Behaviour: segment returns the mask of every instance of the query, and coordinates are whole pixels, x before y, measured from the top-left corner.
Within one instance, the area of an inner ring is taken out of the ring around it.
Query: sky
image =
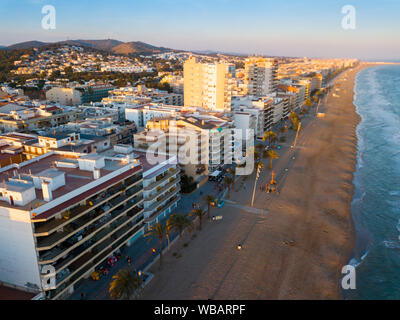
[[[382,0],[378,1],[364,0],[273,0],[88,0],[0,0],[0,45],[9,45],[20,42],[34,40],[49,42],[71,39],[114,39],[122,41],[142,41],[153,45],[185,50],[208,50],[237,53],[308,57],[346,57],[350,58],[400,60],[400,0]],[[42,29],[42,7],[46,5],[53,5],[56,10],[56,28],[52,30]],[[355,9],[355,29],[346,30],[341,26],[344,15],[341,8],[346,5],[352,5]]]

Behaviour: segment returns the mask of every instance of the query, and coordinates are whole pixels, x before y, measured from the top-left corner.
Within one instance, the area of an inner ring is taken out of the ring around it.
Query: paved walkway
[[[108,291],[112,276],[116,274],[119,270],[128,266],[127,259],[124,257],[129,256],[131,259],[131,267],[137,270],[143,270],[147,267],[157,258],[159,250],[159,244],[157,239],[151,239],[147,237],[140,236],[130,247],[126,247],[122,253],[123,258],[115,264],[115,266],[109,269],[110,273],[107,275],[102,275],[99,281],[93,281],[91,278],[87,279],[76,288],[74,292],[69,298],[71,300],[76,300],[81,299],[81,293],[85,293],[85,299],[90,300],[106,300],[110,299]],[[219,197],[223,192],[218,193],[214,182],[207,182],[202,187],[187,195],[182,195],[177,207],[167,216],[160,221],[161,223],[165,223],[171,214],[176,213],[186,214],[192,211],[192,203],[196,204],[201,203],[203,209],[207,210],[207,206],[202,199],[205,195],[210,194]],[[176,232],[170,235],[170,244],[177,238],[178,234]],[[168,242],[166,239],[163,244],[164,249],[168,247]],[[156,253],[153,253],[153,248],[157,250]]]

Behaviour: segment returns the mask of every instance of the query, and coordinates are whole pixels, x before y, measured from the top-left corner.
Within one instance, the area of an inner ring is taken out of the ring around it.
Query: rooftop
[[[91,154],[83,156],[77,153],[69,153],[68,155],[58,152],[51,152],[46,154],[19,164],[14,164],[0,169],[0,181],[2,186],[17,191],[32,185],[33,177],[52,179],[65,174],[65,184],[52,191],[52,196],[54,200],[90,183],[95,180],[93,172],[89,164],[83,171],[78,164],[78,159],[83,159],[93,161],[104,159],[104,166],[100,169],[100,178],[114,171],[127,166],[128,162],[120,157],[104,157],[104,155],[95,154]],[[35,189],[36,199],[28,203],[24,206],[13,206],[6,201],[0,200],[0,206],[30,211],[47,203],[43,198],[43,194],[41,189]]]

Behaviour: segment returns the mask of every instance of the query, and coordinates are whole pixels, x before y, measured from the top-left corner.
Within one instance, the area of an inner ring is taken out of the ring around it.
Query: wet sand
[[[287,134],[287,142],[279,152],[280,160],[275,160],[274,167],[277,177],[280,194],[268,195],[257,188],[254,205],[255,210],[249,207],[254,180],[254,174],[237,183],[223,209],[214,209],[213,214],[223,215],[222,221],[205,222],[202,231],[196,231],[194,240],[188,233],[181,242],[189,245],[179,250],[183,256],[176,258],[171,253],[178,251],[178,242],[165,257],[162,271],[158,271],[158,263],[149,270],[156,275],[144,290],[141,299],[341,299],[340,289],[341,269],[347,262],[355,242],[350,206],[354,188],[352,183],[356,162],[356,127],[360,119],[353,105],[353,86],[355,77],[359,71],[370,65],[361,65],[344,73],[337,80],[341,79],[338,92],[332,91],[319,107],[319,112],[326,114],[324,118],[316,118],[314,110],[301,121],[305,128],[300,133],[295,150],[289,149],[294,137],[294,131]],[[270,172],[266,167],[260,178],[259,185],[269,180]],[[244,247],[239,251],[236,247],[239,242]],[[332,97],[334,92],[340,97]]]

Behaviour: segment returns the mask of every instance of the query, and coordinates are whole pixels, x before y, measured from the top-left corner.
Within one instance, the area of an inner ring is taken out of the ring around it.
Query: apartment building
[[[22,290],[36,293],[43,293],[44,299],[63,299],[73,292],[83,279],[88,277],[111,256],[119,252],[124,246],[128,246],[143,233],[143,186],[142,167],[139,160],[135,159],[132,154],[121,154],[117,152],[112,155],[68,153],[53,151],[25,162],[0,169],[0,218],[0,241],[6,245],[0,247],[0,282]]]
[[[274,109],[277,105],[276,106],[274,97],[267,96],[267,97],[240,96],[239,96],[235,96],[232,101],[233,115],[235,119],[239,118],[234,114],[239,113],[241,119],[246,116],[240,113],[246,113],[250,114],[246,117],[254,116],[256,120],[255,121],[255,135],[257,139],[262,139],[265,132],[271,130],[274,123],[274,112],[277,113]],[[240,126],[244,131],[245,128],[246,127]]]
[[[76,105],[93,102],[100,102],[103,98],[108,97],[108,93],[114,89],[113,85],[105,84],[96,84],[94,85],[89,85],[70,87],[72,88],[64,87],[56,87],[49,89],[46,93],[46,99],[51,102],[58,103],[64,105]]]
[[[135,147],[143,150],[154,150],[156,144],[160,147],[159,151],[169,155],[176,155],[179,164],[185,174],[194,178],[194,180],[200,182],[203,178],[216,170],[223,165],[232,163],[234,150],[233,139],[233,121],[226,119],[219,119],[210,115],[191,115],[181,116],[174,118],[154,119],[147,122],[146,130],[134,135],[134,143]]]
[[[54,133],[56,134],[39,135],[37,139],[26,143],[23,146],[26,159],[31,159],[55,150],[62,151],[66,153],[76,153],[89,154],[93,152],[100,152],[110,148],[111,146],[110,139],[106,137],[85,135],[74,131],[68,131],[70,132]]]
[[[250,95],[257,97],[261,97],[269,95],[276,91],[277,78],[276,78],[278,67],[277,60],[272,58],[254,57],[250,57],[245,60],[244,93]]]
[[[177,207],[180,199],[180,169],[177,162],[177,157],[174,155],[168,155],[150,154],[133,148],[135,154],[135,158],[139,160],[143,169],[144,222],[147,227],[172,214]],[[155,164],[150,164],[148,157],[152,157],[152,156],[158,160]]]
[[[201,107],[207,109],[222,112],[230,112],[231,108],[231,98],[233,89],[235,82],[235,65],[226,63],[201,63],[196,57],[190,57],[184,64],[184,105],[187,106]]]
[[[138,128],[142,128],[147,126],[147,122],[155,118],[166,118],[170,117],[175,118],[181,111],[188,110],[178,106],[158,104],[154,103],[149,104],[141,105],[142,106],[131,107],[125,108],[125,116],[126,120],[130,121],[135,123]]]
[[[110,92],[108,97],[101,100],[105,103],[109,103],[116,102],[129,104],[134,105],[146,103],[156,103],[170,105],[183,106],[183,95],[179,93],[170,93],[167,91],[161,90],[154,88],[148,88],[143,84],[136,87],[125,87],[116,89]]]
[[[71,121],[75,121],[79,115],[79,110],[71,107],[60,107],[43,105],[39,107],[29,106],[13,105],[9,104],[0,108],[0,129],[6,132],[28,130],[34,130],[47,128],[65,124]]]
[[[37,136],[28,134],[24,134],[15,132],[6,133],[0,136],[0,167],[4,167],[10,165],[14,163],[17,164],[22,162],[26,160],[26,156],[23,152],[24,144],[35,141],[37,141]]]

